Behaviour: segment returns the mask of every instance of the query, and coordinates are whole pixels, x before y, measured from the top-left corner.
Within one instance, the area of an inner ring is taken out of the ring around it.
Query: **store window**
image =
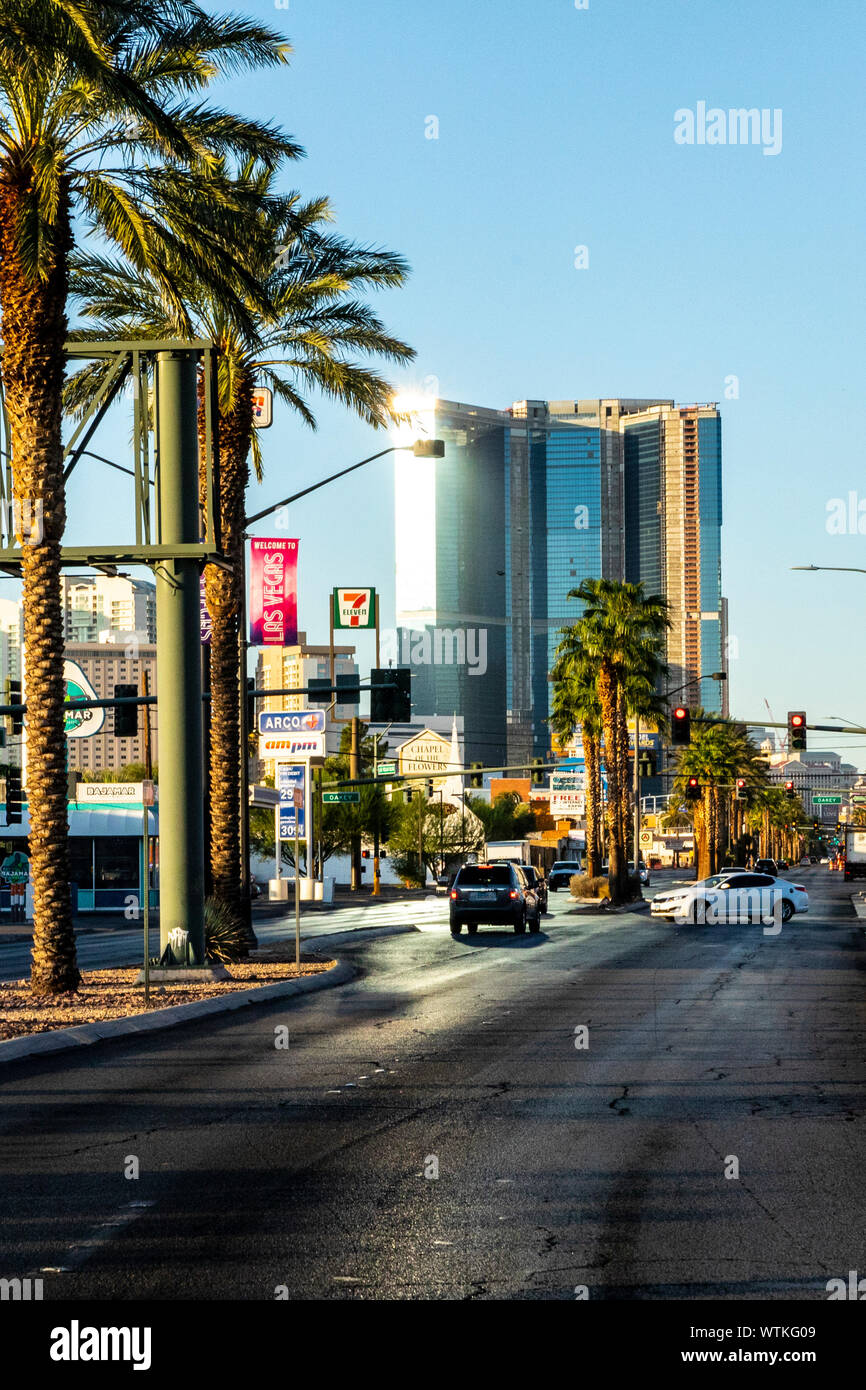
[[[76,884],[79,889],[93,889],[92,837],[73,837],[69,838],[70,870],[70,881]]]
[[[129,889],[135,891],[139,888],[139,840],[135,837],[95,837],[96,878],[95,889]]]

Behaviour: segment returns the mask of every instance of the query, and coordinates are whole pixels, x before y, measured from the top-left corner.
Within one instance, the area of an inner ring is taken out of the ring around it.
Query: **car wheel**
[[[541,913],[539,908],[534,917],[529,925],[529,930],[530,934],[535,934],[539,933],[541,928],[540,917]]]
[[[459,919],[455,918],[451,922],[450,929],[452,935],[457,936],[461,935],[462,923]]]
[[[524,908],[522,916],[515,921],[514,928],[516,934],[524,934],[526,930],[526,912]]]
[[[478,929],[478,923],[467,923],[467,931],[469,935],[473,935],[477,933]]]
[[[788,923],[794,915],[794,904],[789,900],[783,900],[782,907],[782,923]]]

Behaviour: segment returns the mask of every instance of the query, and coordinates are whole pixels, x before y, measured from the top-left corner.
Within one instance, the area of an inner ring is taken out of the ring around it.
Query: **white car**
[[[743,922],[776,920],[777,913],[782,923],[788,923],[795,914],[808,911],[809,901],[805,887],[777,877],[753,872],[744,872],[727,875],[721,874],[693,883],[679,886],[655,895],[651,903],[651,914],[671,920],[724,925]]]

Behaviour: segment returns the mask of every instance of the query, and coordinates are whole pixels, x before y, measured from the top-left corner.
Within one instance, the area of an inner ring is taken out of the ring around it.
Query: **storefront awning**
[[[72,809],[69,813],[69,835],[75,837],[120,836],[141,837],[143,832],[143,813],[141,808],[121,807],[108,807],[103,809]],[[30,832],[29,807],[25,806],[22,812],[22,821],[20,825],[0,826],[0,839],[27,837]],[[151,808],[149,812],[149,835],[158,836],[158,808]]]

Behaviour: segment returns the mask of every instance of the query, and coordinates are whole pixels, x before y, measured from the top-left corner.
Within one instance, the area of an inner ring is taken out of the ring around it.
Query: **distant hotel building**
[[[445,459],[427,461],[399,455],[395,468],[396,600],[400,660],[413,668],[413,705],[418,714],[464,715],[467,760],[516,765],[548,751],[549,673],[561,627],[579,618],[580,606],[566,595],[586,577],[642,581],[648,593],[662,593],[670,603],[672,623],[667,646],[670,690],[697,681],[681,698],[712,711],[727,712],[727,685],[707,679],[712,671],[726,670],[725,608],[720,579],[721,481],[721,420],[715,405],[676,406],[670,400],[613,398],[596,400],[522,401],[503,411],[440,400],[421,410],[406,433],[445,439]]]

